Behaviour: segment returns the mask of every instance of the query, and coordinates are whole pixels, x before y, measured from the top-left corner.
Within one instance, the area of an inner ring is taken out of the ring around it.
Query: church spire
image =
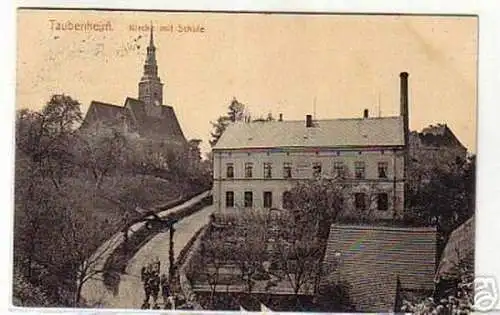
[[[153,26],[151,22],[150,31],[150,42],[148,47],[147,48],[147,54],[146,61],[144,67],[144,75],[146,76],[157,77],[157,72],[156,53],[156,49],[154,45],[153,32]]]
[[[151,21],[150,30],[150,39],[149,44],[147,48],[147,53],[145,62],[144,67],[143,75],[139,84],[139,100],[143,101],[147,105],[163,105],[163,84],[160,79],[158,75],[158,69],[156,57],[156,48],[154,45],[154,28]]]
[[[150,28],[150,42],[149,46],[152,47],[154,47],[153,32],[153,26],[151,21]]]

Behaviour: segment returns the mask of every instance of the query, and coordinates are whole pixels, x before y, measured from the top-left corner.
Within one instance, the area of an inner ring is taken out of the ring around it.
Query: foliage
[[[213,148],[227,127],[231,122],[244,121],[245,105],[241,103],[235,98],[233,98],[228,108],[227,114],[219,117],[216,122],[211,122],[212,126],[215,130],[211,133],[212,139],[210,140],[210,144]]]
[[[433,175],[412,189],[409,197],[411,210],[410,215],[415,216],[423,223],[437,225],[442,237],[442,244],[446,243],[447,238],[452,231],[471,217],[474,213],[475,191],[475,164],[476,158],[473,156],[466,161],[458,159],[449,163],[446,168],[436,165],[433,169]]]
[[[416,314],[434,314],[438,315],[457,314],[467,314],[471,313],[473,309],[474,293],[473,294],[474,286],[474,274],[473,259],[461,259],[455,267],[446,277],[449,281],[450,278],[456,280],[457,284],[452,293],[447,296],[437,300],[431,297],[419,302],[404,301],[401,310],[405,312],[410,312]]]
[[[91,279],[100,278],[102,271],[96,262],[100,259],[96,249],[109,237],[137,218],[136,205],[145,208],[179,198],[181,192],[192,193],[211,184],[206,177],[208,171],[200,172],[198,160],[190,161],[188,147],[169,151],[170,145],[148,142],[142,143],[122,130],[112,128],[99,130],[92,134],[81,132],[78,128],[82,117],[79,102],[66,95],[54,95],[42,110],[36,111],[24,109],[18,111],[16,119],[16,148],[14,236],[14,264],[24,280],[43,290],[54,306],[75,306],[83,304],[80,294],[83,284]],[[160,157],[165,159],[166,164],[157,163],[153,171],[142,166],[156,159],[161,148]],[[199,143],[194,141],[192,149]]]

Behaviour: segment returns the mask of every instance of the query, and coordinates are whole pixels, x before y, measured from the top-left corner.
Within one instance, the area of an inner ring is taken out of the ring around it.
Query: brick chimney
[[[409,74],[406,72],[400,72],[400,114],[403,119],[404,145],[404,207],[403,211],[406,211],[408,207],[409,175],[409,165],[410,161],[409,154],[409,103],[408,80]]]
[[[402,72],[400,75],[400,114],[403,118],[404,135],[405,145],[409,144],[408,143],[409,127],[409,115],[408,84],[408,80],[409,74],[406,72]]]
[[[313,116],[309,114],[307,115],[306,116],[306,127],[309,128],[313,127],[312,117]]]

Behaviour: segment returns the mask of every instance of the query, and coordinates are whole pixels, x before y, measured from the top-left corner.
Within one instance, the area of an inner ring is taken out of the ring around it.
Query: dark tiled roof
[[[443,276],[452,270],[458,263],[460,259],[467,259],[474,256],[475,224],[474,216],[473,216],[457,228],[451,233],[442,255],[436,274],[436,278]]]
[[[185,138],[172,106],[161,106],[153,108],[154,112],[148,112],[143,102],[139,100],[131,98],[127,98],[125,102],[125,107],[130,109],[133,118],[137,126],[137,129],[140,135],[145,137],[160,138],[166,137],[179,142],[186,142]]]
[[[112,125],[113,124],[126,122],[130,131],[134,131],[139,133],[143,137],[155,140],[167,140],[183,144],[185,144],[186,140],[183,133],[172,106],[162,106],[152,107],[148,113],[145,105],[142,101],[131,98],[127,98],[124,106],[120,106],[96,101],[92,101],[82,125],[83,129],[97,122],[101,122]]]
[[[96,101],[92,101],[87,112],[84,120],[81,127],[86,127],[98,121],[105,121],[114,122],[118,121],[123,114],[123,107],[101,102]]]
[[[432,290],[434,285],[433,281],[436,262],[436,231],[432,228],[401,228],[366,226],[332,225],[324,261],[330,265],[336,265],[339,258],[340,263],[339,267],[331,276],[334,282],[338,277],[349,284],[351,288],[349,295],[358,311],[383,312],[393,310],[396,299],[397,278],[399,277],[402,288],[421,290]],[[340,253],[339,257],[335,253]]]

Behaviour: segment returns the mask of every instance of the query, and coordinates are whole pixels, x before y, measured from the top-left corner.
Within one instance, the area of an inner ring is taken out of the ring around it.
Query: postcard
[[[478,33],[478,16],[396,15],[276,12],[208,12],[23,8],[17,11],[17,62],[13,276],[12,306],[65,308],[301,312],[406,312],[442,314],[492,310],[498,299],[494,281],[488,277],[474,281],[474,255]]]

